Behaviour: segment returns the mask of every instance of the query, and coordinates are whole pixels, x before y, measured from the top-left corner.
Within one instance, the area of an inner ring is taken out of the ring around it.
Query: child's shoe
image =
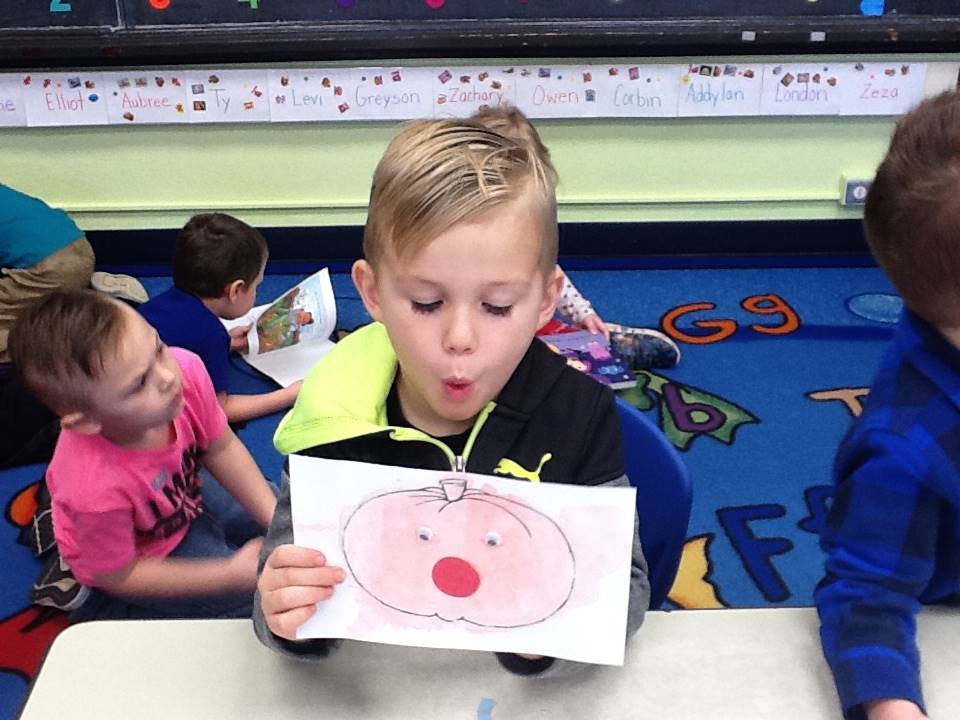
[[[35,557],[43,557],[56,547],[53,525],[52,512],[52,500],[44,479],[40,480],[36,495],[37,508],[31,522],[22,528],[18,538],[18,542],[30,548]]]
[[[675,367],[679,363],[681,356],[680,349],[672,339],[660,331],[647,328],[636,328],[607,322],[610,333],[611,344],[622,358],[629,363],[634,371],[653,368],[662,369]]]
[[[149,296],[142,284],[132,276],[120,274],[113,274],[99,271],[92,274],[91,281],[91,287],[98,291],[111,296],[137,305],[145,303],[149,300]]]
[[[78,609],[90,595],[90,589],[82,585],[77,581],[72,572],[62,559],[57,550],[51,555],[34,584],[31,592],[30,599],[33,604],[43,605],[69,612]]]

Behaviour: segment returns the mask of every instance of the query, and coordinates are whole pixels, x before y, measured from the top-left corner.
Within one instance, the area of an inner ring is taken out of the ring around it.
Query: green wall
[[[371,173],[394,128],[392,123],[286,124],[0,129],[0,181],[67,209],[85,229],[177,228],[194,212],[212,210],[231,212],[258,226],[362,224]],[[884,152],[895,119],[888,117],[759,117],[753,118],[633,120],[545,120],[536,122],[555,159],[561,179],[559,194],[562,221],[605,221],[856,218],[860,211],[839,205],[841,175],[869,178]],[[899,59],[957,62],[959,55]],[[772,62],[771,58],[724,58],[730,61]],[[656,62],[686,62],[683,58]]]

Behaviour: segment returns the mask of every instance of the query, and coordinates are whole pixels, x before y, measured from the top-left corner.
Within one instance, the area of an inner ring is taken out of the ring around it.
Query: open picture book
[[[602,334],[593,334],[584,330],[576,330],[569,332],[563,332],[539,336],[540,340],[544,342],[554,351],[566,358],[567,364],[616,390],[629,388],[637,385],[636,377],[628,362],[618,354],[607,339]]]
[[[336,326],[336,305],[328,269],[324,268],[301,282],[269,304],[257,306],[241,318],[222,322],[229,329],[251,325],[247,335],[249,350],[244,357],[248,363],[283,386],[302,380],[317,361],[332,349],[334,343],[329,339]]]

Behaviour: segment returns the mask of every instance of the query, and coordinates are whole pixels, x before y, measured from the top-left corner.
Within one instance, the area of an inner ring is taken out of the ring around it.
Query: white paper
[[[225,70],[190,70],[185,73],[185,87],[187,94],[190,123],[247,122],[268,122],[270,118],[270,101],[269,76],[267,71]]]
[[[830,115],[839,113],[843,91],[842,75],[838,68],[828,63],[807,63],[803,64],[791,63],[765,65],[760,112],[764,115]]]
[[[184,88],[185,76],[182,71],[157,69],[134,71],[104,73],[109,120],[111,124],[175,124],[188,122],[186,93]]]
[[[359,68],[353,71],[349,88],[349,102],[351,106],[351,118],[358,120],[398,120],[430,117],[433,110],[432,85],[432,73],[428,69],[389,67],[385,68]]]
[[[701,63],[691,63],[680,78],[681,84],[678,113],[682,117],[739,116],[759,115],[763,75],[763,64],[723,63],[705,61]]]
[[[593,76],[600,89],[598,99],[600,115],[606,117],[675,117],[677,113],[681,83],[680,79],[682,67],[673,65],[620,64],[597,66]]]
[[[102,73],[80,71],[67,73],[49,73],[45,72],[27,73],[20,75],[21,89],[25,106],[28,126],[39,126],[106,125],[108,121],[106,94]]]
[[[506,104],[517,105],[516,86],[518,69],[511,66],[490,66],[453,67],[433,68],[434,116],[441,118],[466,118],[485,107],[495,107]]]
[[[840,114],[845,115],[898,115],[908,112],[923,99],[927,67],[925,63],[891,62],[848,63],[840,71],[841,82],[844,90]]]
[[[336,325],[336,306],[328,268],[323,268],[286,292],[273,302],[255,307],[243,317],[222,322],[228,330],[238,327],[251,326],[247,336],[249,348],[245,358],[248,363],[283,386],[304,379],[315,363],[331,350],[335,344],[329,338]]]
[[[329,68],[325,69],[287,69],[271,70],[269,76],[271,121],[288,122],[298,122],[328,120],[352,120],[351,105],[348,94],[351,77],[351,69]]]
[[[335,637],[403,645],[528,653],[608,665],[623,664],[634,524],[635,489],[536,483],[504,477],[410,469],[292,455],[289,459],[294,543],[323,551],[329,564],[345,568],[348,577],[298,631],[298,638]]]
[[[19,75],[11,74],[0,74],[0,127],[9,127],[26,126],[27,122],[26,115],[21,89],[21,80]]]

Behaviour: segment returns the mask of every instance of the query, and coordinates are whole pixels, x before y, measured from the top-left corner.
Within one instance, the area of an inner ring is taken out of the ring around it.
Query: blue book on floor
[[[594,334],[581,330],[576,331],[539,336],[551,349],[566,358],[568,365],[585,373],[616,390],[630,388],[637,384],[636,378],[628,363],[621,358],[603,335]]]

